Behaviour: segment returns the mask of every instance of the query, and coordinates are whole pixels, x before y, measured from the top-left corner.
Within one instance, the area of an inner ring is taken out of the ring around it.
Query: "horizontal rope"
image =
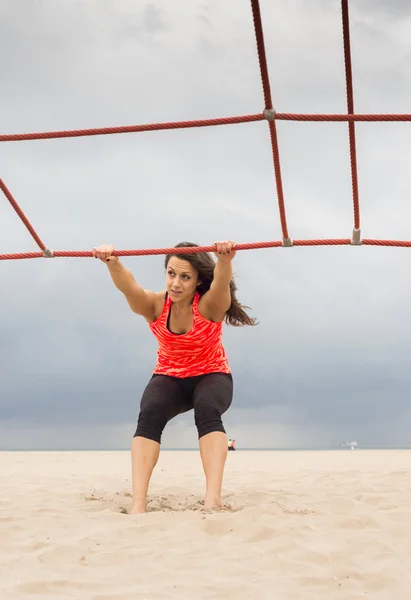
[[[203,246],[175,248],[171,247],[167,248],[145,249],[125,250],[116,250],[113,254],[120,257],[125,256],[163,255],[172,254],[193,254],[201,252],[215,252],[217,248],[213,245],[208,246]],[[241,250],[268,248],[282,245],[282,241],[274,241],[272,242],[262,242],[241,244],[237,244],[236,249]],[[92,251],[53,251],[54,257],[73,257],[78,258],[89,257],[93,257]],[[28,253],[0,255],[0,260],[15,259],[42,258],[43,254],[40,252],[30,252]]]
[[[275,118],[277,120],[290,121],[310,121],[317,122],[321,121],[340,122],[358,121],[369,122],[398,122],[411,121],[411,114],[312,114],[276,113]]]
[[[120,257],[155,255],[180,254],[191,254],[201,252],[215,252],[215,246],[200,246],[196,247],[146,249],[124,250],[117,250],[113,254]],[[324,239],[294,240],[293,245],[298,247],[317,246],[334,246],[351,245],[351,240],[347,238],[341,239]],[[374,246],[405,247],[411,247],[411,241],[395,240],[363,239],[361,245]],[[282,247],[282,241],[273,241],[269,242],[260,242],[244,244],[237,244],[236,250],[264,249]],[[23,253],[0,254],[0,260],[12,260],[25,259],[44,258],[43,252],[27,252]],[[92,251],[54,251],[53,253],[55,258],[88,258],[93,257]]]
[[[111,127],[75,130],[70,130],[34,133],[10,134],[0,134],[0,142],[63,138],[113,134],[132,133],[162,130],[169,130],[200,127],[219,126],[224,125],[246,123],[266,120],[263,113],[256,114],[234,117],[209,119],[178,122],[170,122],[127,126]]]
[[[176,122],[147,124],[143,125],[98,128],[90,129],[13,134],[0,134],[0,142],[21,141],[77,137],[141,132],[161,130],[215,126],[263,121],[267,118],[263,113],[236,117]],[[276,113],[273,119],[281,121],[299,121],[314,122],[325,121],[344,122],[353,121],[376,122],[398,122],[411,121],[411,114],[309,114],[287,113]]]

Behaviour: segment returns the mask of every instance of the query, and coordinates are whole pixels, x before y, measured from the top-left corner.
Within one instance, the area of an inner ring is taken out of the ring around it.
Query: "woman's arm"
[[[136,281],[131,271],[124,266],[119,260],[117,256],[113,255],[114,249],[113,245],[104,245],[93,249],[93,255],[103,261],[107,266],[113,282],[117,289],[123,293],[132,311],[144,317],[150,321],[155,319],[155,312],[156,294],[149,290],[144,290]]]
[[[113,283],[124,295],[130,307],[133,312],[142,316],[149,320],[155,319],[155,305],[156,295],[150,290],[145,290],[137,283],[132,274],[121,262],[114,263],[108,262],[107,264]]]
[[[207,314],[207,318],[214,321],[222,321],[231,305],[231,297],[230,284],[232,277],[232,261],[236,253],[234,242],[223,242],[216,244],[217,248],[216,255],[218,259],[214,271],[213,279],[209,291],[205,293],[202,299],[202,308]]]

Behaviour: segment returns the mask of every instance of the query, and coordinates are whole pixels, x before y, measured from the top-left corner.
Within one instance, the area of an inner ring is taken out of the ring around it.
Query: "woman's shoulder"
[[[162,291],[156,292],[152,292],[154,299],[154,319],[146,320],[150,323],[152,323],[160,317],[164,309],[165,304],[167,300],[167,294],[166,289]]]
[[[196,295],[194,303],[200,316],[206,321],[213,323],[220,324],[224,321],[225,315],[220,311],[217,313],[212,311],[208,305],[207,300],[207,291],[203,296]]]
[[[162,290],[164,291],[155,292],[155,315],[156,319],[160,316],[163,310],[168,297],[166,290]]]

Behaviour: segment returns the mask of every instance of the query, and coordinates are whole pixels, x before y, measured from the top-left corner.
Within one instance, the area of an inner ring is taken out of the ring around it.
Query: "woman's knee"
[[[194,412],[195,420],[195,424],[197,428],[199,439],[205,435],[214,432],[219,432],[226,433],[223,424],[220,411],[215,405],[205,400],[204,401],[200,401],[196,404]]]
[[[171,377],[161,376],[153,376],[145,389],[141,400],[137,426],[134,437],[139,436],[147,438],[160,443],[162,434],[167,422],[179,412],[180,408],[180,392],[178,384]]]
[[[136,430],[134,434],[134,437],[140,436],[161,443],[161,439],[163,431],[167,423],[167,418],[153,403],[152,405],[148,405],[140,409]]]
[[[198,385],[195,391],[194,398],[194,404],[195,422],[198,432],[198,438],[213,432],[219,432],[226,433],[222,420],[222,415],[227,411],[231,404],[233,393],[233,387],[232,378],[224,374],[210,374],[203,379]]]

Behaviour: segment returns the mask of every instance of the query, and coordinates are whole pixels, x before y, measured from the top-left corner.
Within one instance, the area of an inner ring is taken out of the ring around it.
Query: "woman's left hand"
[[[231,261],[235,257],[236,253],[235,246],[237,245],[231,241],[225,241],[223,242],[218,242],[214,243],[216,250],[215,255],[220,262],[227,263]]]

